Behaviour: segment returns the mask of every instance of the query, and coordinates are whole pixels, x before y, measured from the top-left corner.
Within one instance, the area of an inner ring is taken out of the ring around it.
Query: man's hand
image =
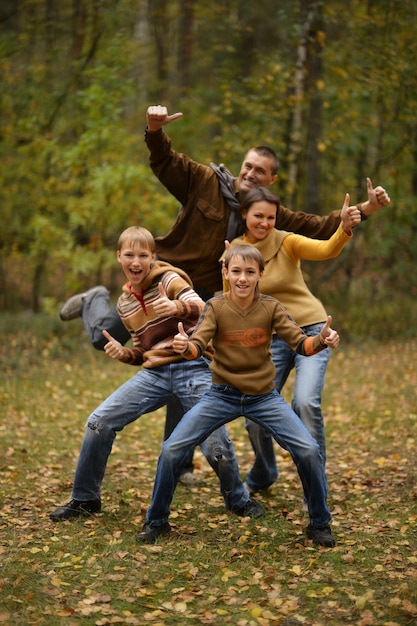
[[[108,339],[108,343],[104,346],[104,350],[107,355],[112,358],[116,360],[122,360],[125,354],[125,349],[122,344],[115,339],[104,329],[102,332],[104,336]]]
[[[146,113],[147,125],[149,131],[153,132],[157,131],[165,125],[166,125],[177,119],[181,118],[184,115],[180,112],[168,116],[168,111],[166,107],[158,105],[156,106],[149,106]]]
[[[332,348],[337,348],[340,342],[340,338],[337,332],[330,327],[332,320],[332,316],[329,315],[325,324],[320,332],[320,340],[323,345],[326,345]]]
[[[380,186],[374,188],[371,180],[368,176],[367,181],[367,186],[368,200],[361,205],[361,210],[365,217],[369,217],[373,213],[379,210],[390,203],[390,198],[388,194],[384,188]]]
[[[177,307],[174,301],[169,299],[161,282],[160,281],[158,285],[159,291],[159,298],[153,302],[153,307],[155,312],[157,316],[161,317],[165,317],[174,316],[177,314]]]
[[[360,223],[361,219],[360,212],[356,206],[349,207],[350,195],[346,194],[344,203],[342,208],[341,215],[342,225],[343,229],[348,235],[352,235],[352,229]]]
[[[172,347],[176,352],[180,354],[184,353],[187,349],[188,345],[188,336],[184,330],[182,322],[178,322],[178,334],[174,338],[173,342]]]

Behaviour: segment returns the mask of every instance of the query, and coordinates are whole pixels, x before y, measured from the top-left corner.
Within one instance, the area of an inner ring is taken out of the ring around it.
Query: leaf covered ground
[[[267,511],[264,518],[250,521],[225,513],[216,478],[200,452],[196,452],[196,472],[203,482],[198,487],[177,489],[172,509],[173,536],[152,546],[141,546],[134,541],[150,499],[164,421],[164,410],[145,416],[118,435],[103,484],[103,512],[96,517],[58,524],[49,521],[49,512],[68,500],[85,422],[90,411],[112,390],[134,373],[128,365],[116,364],[85,343],[80,325],[71,337],[25,332],[17,338],[1,331],[0,440],[0,623],[15,625],[103,625],[112,624],[274,626],[324,626],[344,624],[387,626],[417,624],[417,495],[416,474],[417,440],[417,380],[415,367],[416,341],[341,347],[331,357],[324,398],[328,452],[329,499],[337,545],[333,551],[313,546],[303,535],[307,520],[302,508],[302,493],[291,459],[276,446],[280,476],[275,486],[258,497]],[[244,478],[253,457],[242,419],[229,426]],[[283,395],[291,399],[291,379]]]

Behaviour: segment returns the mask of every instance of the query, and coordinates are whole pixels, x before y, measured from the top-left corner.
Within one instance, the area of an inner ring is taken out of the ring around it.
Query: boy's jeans
[[[116,306],[110,307],[110,294],[107,289],[107,292],[101,291],[93,293],[90,297],[84,299],[82,309],[82,319],[84,328],[93,346],[98,350],[103,350],[108,341],[102,333],[103,329],[107,330],[111,336],[124,345],[131,339],[130,334],[124,325],[117,311]],[[166,417],[164,435],[164,439],[167,439],[183,415],[184,411],[179,401],[172,396],[167,402],[166,411]],[[184,462],[183,471],[193,472],[194,467],[193,460],[194,450],[191,450]]]
[[[197,360],[180,362],[149,369],[142,369],[107,398],[88,418],[80,454],[77,465],[72,493],[74,499],[84,501],[100,498],[101,485],[116,433],[145,413],[154,411],[166,404],[168,399],[173,395],[177,396],[186,411],[193,407],[211,385],[211,373],[206,359],[202,357]],[[241,480],[233,446],[224,426],[204,441],[200,441],[202,450],[211,466],[219,477],[221,490],[227,508],[233,510],[243,507],[249,499],[249,495]]]
[[[274,335],[271,344],[272,357],[276,370],[275,384],[276,390],[280,393],[291,371],[295,367],[296,373],[292,408],[304,424],[309,432],[319,445],[324,467],[326,460],[326,449],[324,423],[321,405],[323,387],[331,350],[328,348],[310,357],[301,356],[294,352],[286,343]],[[246,426],[255,456],[254,464],[248,473],[246,481],[250,489],[256,491],[265,489],[275,482],[278,476],[278,471],[273,440],[269,432],[259,425],[247,420]],[[322,322],[302,328],[308,337],[317,335],[323,326]]]
[[[302,483],[312,525],[319,528],[326,526],[332,518],[326,502],[326,484],[323,467],[318,445],[297,416],[275,389],[268,394],[257,396],[242,395],[236,388],[213,384],[202,400],[185,415],[169,439],[164,442],[158,462],[152,502],[146,516],[146,522],[154,526],[159,525],[167,521],[170,511],[170,506],[179,476],[179,469],[188,449],[197,444],[221,425],[241,416],[255,420],[264,427],[268,428],[278,444],[290,452],[296,465]]]

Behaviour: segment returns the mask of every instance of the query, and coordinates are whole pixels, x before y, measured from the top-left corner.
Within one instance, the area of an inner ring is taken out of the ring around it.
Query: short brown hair
[[[260,251],[256,247],[249,245],[238,245],[231,248],[226,252],[224,259],[224,267],[227,269],[233,257],[240,256],[244,260],[251,260],[257,263],[259,267],[260,272],[263,272],[265,266],[264,259]]]
[[[149,249],[153,254],[155,251],[155,241],[153,235],[146,229],[142,227],[135,226],[131,226],[126,229],[121,233],[119,237],[117,246],[117,250],[121,250],[123,246],[133,245],[138,243],[144,247]]]

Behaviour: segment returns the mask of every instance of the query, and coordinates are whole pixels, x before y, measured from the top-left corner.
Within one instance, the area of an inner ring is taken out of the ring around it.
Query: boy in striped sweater
[[[59,521],[99,512],[101,508],[101,487],[107,462],[117,432],[144,414],[164,406],[172,396],[177,396],[186,412],[193,407],[211,385],[211,374],[208,367],[211,355],[209,350],[204,350],[197,359],[190,361],[173,348],[174,337],[178,331],[178,323],[182,323],[186,334],[191,334],[205,304],[194,290],[187,274],[167,263],[156,260],[154,239],[150,232],[141,227],[129,227],[119,236],[117,258],[127,279],[117,305],[119,315],[131,335],[133,348],[125,347],[107,332],[102,331],[108,341],[104,348],[107,355],[116,360],[141,367],[134,376],[115,391],[89,416],[75,474],[71,501],[49,514],[52,520]],[[220,480],[220,486],[226,508],[238,515],[256,517],[264,515],[261,505],[251,498],[241,480],[232,442],[223,426],[201,443],[201,449]]]

